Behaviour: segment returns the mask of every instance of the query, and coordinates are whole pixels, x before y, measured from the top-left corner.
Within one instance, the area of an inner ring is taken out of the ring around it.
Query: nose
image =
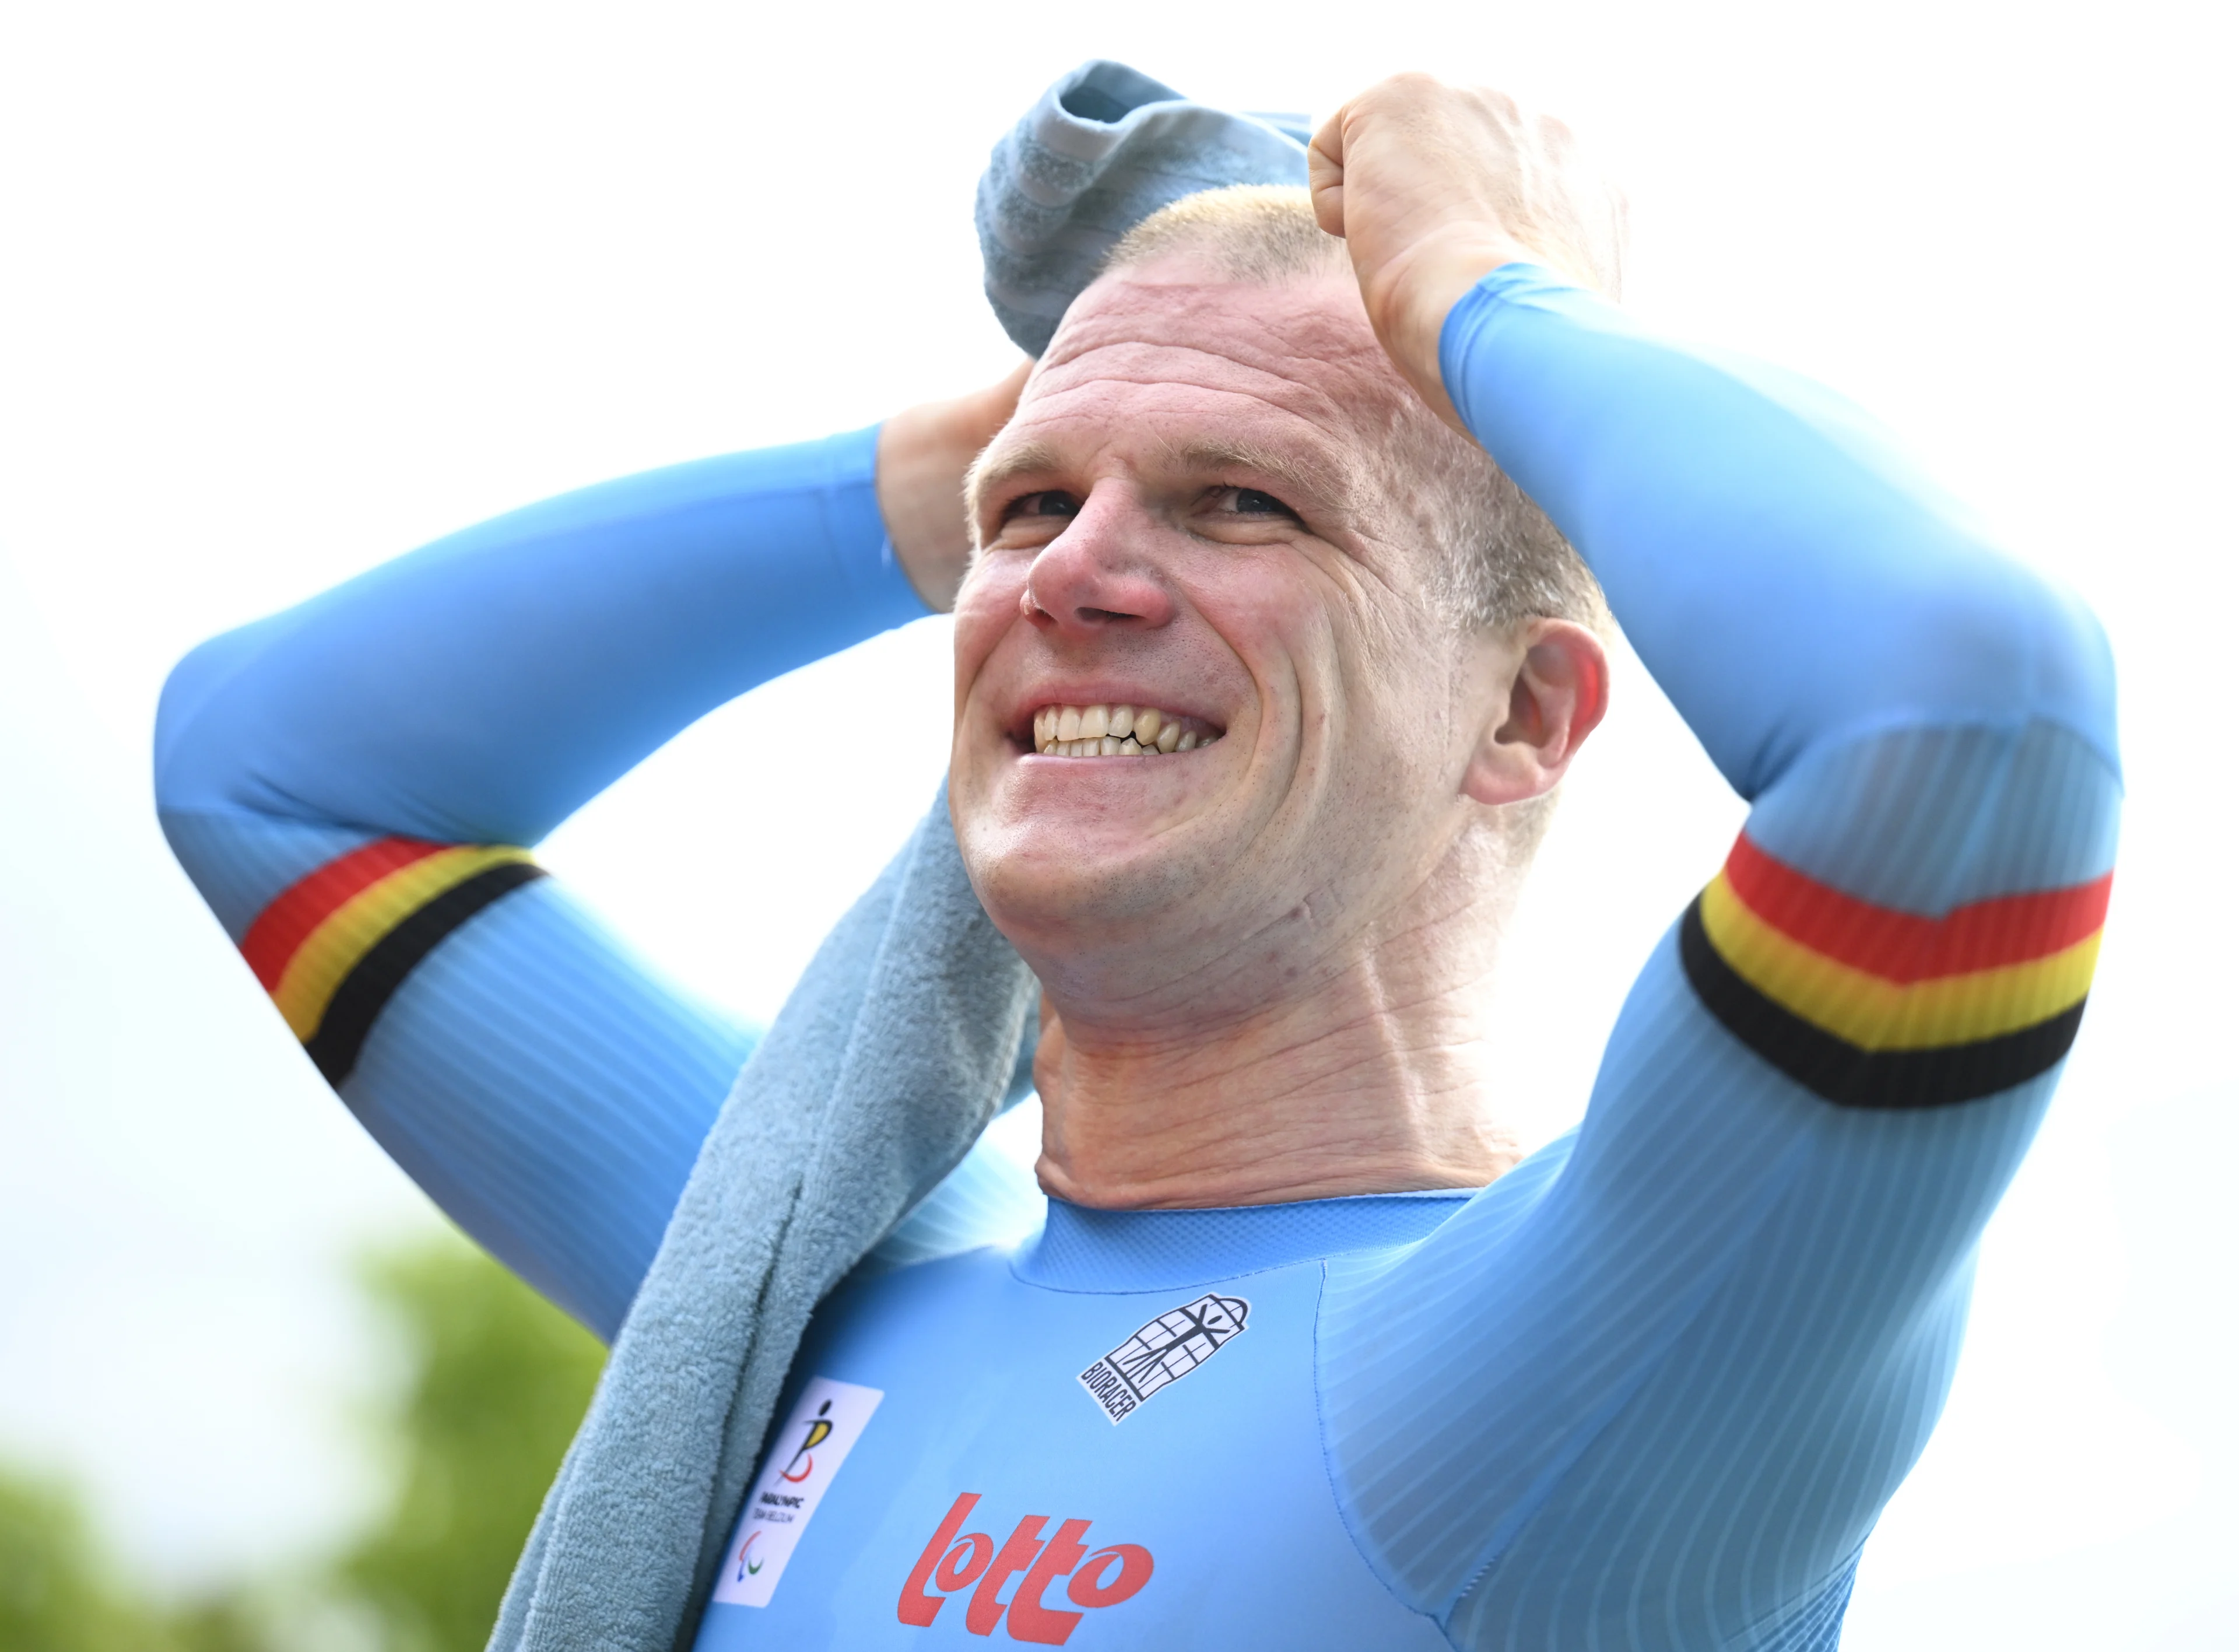
[[[1031,566],[1020,601],[1021,612],[1033,624],[1060,633],[1085,636],[1119,628],[1154,629],[1172,621],[1177,610],[1173,596],[1146,551],[1158,527],[1120,489],[1106,486],[1094,490],[1066,530],[1040,551]]]

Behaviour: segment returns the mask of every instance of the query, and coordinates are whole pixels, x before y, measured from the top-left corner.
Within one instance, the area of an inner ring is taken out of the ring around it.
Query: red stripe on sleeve
[[[395,836],[379,838],[323,864],[281,892],[254,920],[239,949],[268,993],[276,988],[294,953],[326,917],[355,896],[390,874],[451,846]]]
[[[1764,851],[1744,834],[1738,836],[1724,869],[1731,886],[1752,913],[1791,938],[1841,963],[1899,984],[1949,977],[2041,958],[2085,940],[2103,924],[2111,889],[2111,872],[2089,883],[1989,900],[1960,907],[1939,920],[1906,914],[1857,899],[1807,876]]]

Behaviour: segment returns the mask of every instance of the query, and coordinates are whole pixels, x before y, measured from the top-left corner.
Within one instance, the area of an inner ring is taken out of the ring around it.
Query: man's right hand
[[[876,496],[887,531],[904,570],[920,596],[938,612],[952,608],[970,555],[971,534],[962,493],[966,471],[981,450],[1009,419],[1033,363],[1027,359],[996,384],[953,400],[921,404],[890,417],[879,430],[876,461]]]
[[[1321,128],[1309,150],[1310,183],[1323,229],[1346,240],[1372,326],[1399,370],[1440,416],[1462,428],[1438,371],[1438,346],[1445,319],[1454,303],[1488,271],[1512,260],[1537,262],[1615,296],[1624,241],[1625,210],[1622,195],[1586,163],[1568,128],[1492,90],[1456,88],[1419,72],[1388,78],[1348,102]]]

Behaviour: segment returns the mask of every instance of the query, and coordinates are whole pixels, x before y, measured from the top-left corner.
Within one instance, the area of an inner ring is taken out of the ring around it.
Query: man
[[[505,843],[530,843],[668,734],[756,679],[906,613],[905,573],[937,596],[966,536],[937,503],[968,460],[972,559],[958,596],[952,815],[973,889],[1041,983],[1044,1227],[1026,1243],[860,1273],[820,1309],[713,1588],[677,1612],[701,1647],[968,1644],[1829,1648],[1864,1539],[1930,1430],[1959,1342],[1973,1242],[2034,1129],[2079,1017],[2107,893],[2117,793],[2105,649],[2087,615],[1991,550],[1822,391],[1657,340],[1586,289],[1613,269],[1612,209],[1554,127],[1498,97],[1405,77],[1356,98],[1315,139],[1313,193],[1195,197],[1143,223],[1070,310],[1008,417],[1007,388],[858,436],[617,483],[476,529],[198,652],[166,696],[158,783],[174,843],[322,1069],[399,1160],[492,1249],[599,1329],[620,1324],[745,1039],[628,962]],[[1477,1031],[1501,925],[1553,792],[1605,702],[1594,590],[1516,487],[1582,552],[1637,649],[1753,812],[1727,864],[1651,957],[1618,1024],[1581,1131],[1522,1162],[1502,1123],[1503,1055]],[[911,1220],[969,1227],[968,1174]]]

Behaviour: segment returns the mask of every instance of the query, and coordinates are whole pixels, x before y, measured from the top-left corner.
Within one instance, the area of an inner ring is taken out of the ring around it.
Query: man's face
[[[1226,282],[1193,263],[1171,260],[1105,279],[1078,300],[981,469],[972,505],[983,547],[956,607],[957,718],[951,802],[967,868],[990,914],[1061,1000],[1093,995],[1106,1016],[1155,1023],[1176,1006],[1246,1011],[1312,985],[1401,909],[1446,855],[1476,809],[1458,790],[1478,733],[1486,662],[1436,612],[1423,500],[1390,455],[1388,432],[1407,392],[1372,336],[1352,283],[1332,277],[1266,287]],[[1156,756],[1044,756],[1038,748],[1061,709],[1125,707],[1208,742]]]

